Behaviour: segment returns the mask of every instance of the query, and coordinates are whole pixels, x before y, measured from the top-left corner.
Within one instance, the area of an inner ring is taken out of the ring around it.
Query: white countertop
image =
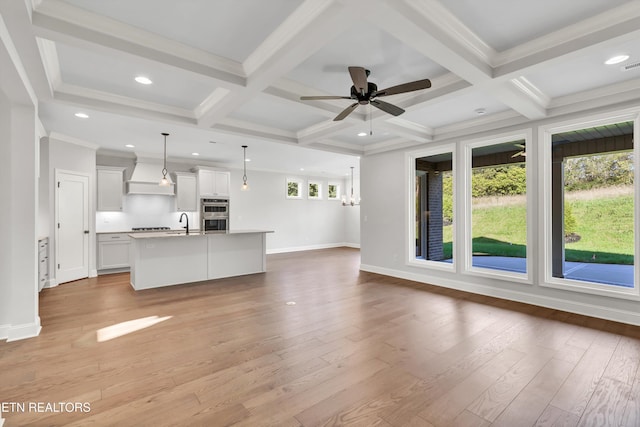
[[[225,233],[203,233],[198,230],[190,230],[188,236],[184,230],[176,230],[174,231],[170,230],[168,231],[160,231],[142,232],[130,233],[129,236],[135,239],[164,238],[187,237],[215,236],[218,235],[237,235],[244,234],[267,233],[273,233],[273,230],[231,230]]]

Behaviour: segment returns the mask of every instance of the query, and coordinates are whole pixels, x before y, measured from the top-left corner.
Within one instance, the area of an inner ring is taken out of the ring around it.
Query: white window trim
[[[329,181],[327,185],[327,200],[334,200],[341,201],[341,195],[342,197],[341,190],[341,185],[339,182],[333,181]],[[333,185],[337,187],[337,191],[336,192],[337,196],[334,198],[329,196],[329,186]]]
[[[285,183],[285,195],[287,199],[296,200],[302,199],[303,197],[304,184],[304,180],[297,178],[286,178]],[[299,191],[298,196],[289,196],[288,191],[288,186],[290,182],[294,182],[299,184],[298,185]]]
[[[323,186],[321,181],[315,180],[308,180],[307,183],[307,198],[311,200],[322,200],[323,198],[322,192],[323,190]],[[318,186],[318,195],[314,197],[314,196],[311,195],[310,187],[314,184]]]
[[[531,127],[506,133],[460,141],[464,154],[462,169],[464,174],[461,195],[464,199],[459,204],[460,208],[454,216],[463,217],[465,225],[463,231],[464,235],[459,245],[463,251],[462,258],[464,262],[463,274],[502,279],[529,285],[533,284],[533,263],[532,259],[535,253],[535,245],[533,237],[533,230],[535,205],[534,201],[535,187],[531,159],[534,150],[528,151],[525,163],[527,184],[526,189],[526,202],[527,206],[526,213],[526,273],[511,272],[472,266],[472,235],[472,150],[476,148],[505,143],[524,139],[526,147],[531,147],[533,139]]]
[[[542,222],[541,226],[543,238],[541,254],[543,261],[539,263],[540,286],[631,300],[640,300],[640,264],[637,259],[640,254],[639,215],[634,214],[634,288],[624,288],[611,285],[552,277],[551,210],[551,169],[552,165],[551,140],[553,134],[579,129],[634,120],[634,142],[640,134],[640,109],[634,108],[614,112],[604,113],[542,126],[538,127],[538,153],[543,165],[543,171],[540,184],[542,189]],[[638,169],[640,162],[640,144],[634,143],[634,211],[637,211],[637,205],[640,200],[640,173]]]
[[[409,176],[405,197],[405,203],[407,215],[405,222],[405,235],[406,241],[405,248],[405,263],[410,266],[423,268],[445,270],[443,271],[455,272],[457,267],[456,258],[456,228],[457,214],[456,209],[457,201],[455,197],[456,191],[456,171],[457,167],[456,160],[456,144],[452,143],[433,148],[412,151],[405,153],[405,176]],[[433,155],[448,154],[449,152],[452,156],[453,194],[454,194],[453,207],[454,216],[452,224],[453,246],[452,262],[448,263],[430,260],[417,259],[415,255],[415,220],[416,216],[415,203],[415,165],[416,159]]]

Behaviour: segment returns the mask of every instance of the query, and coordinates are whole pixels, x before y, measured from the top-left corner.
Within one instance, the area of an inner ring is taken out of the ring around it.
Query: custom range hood
[[[136,164],[130,179],[126,183],[126,194],[141,194],[174,196],[174,184],[168,174],[167,177],[169,181],[169,186],[162,186],[158,184],[162,178],[163,160],[155,158],[137,156]]]

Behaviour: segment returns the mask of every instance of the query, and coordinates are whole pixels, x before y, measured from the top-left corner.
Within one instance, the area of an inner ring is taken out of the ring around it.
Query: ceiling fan
[[[526,157],[525,145],[523,144],[515,144],[513,145],[521,149],[521,151],[517,152],[510,157],[514,158],[519,157],[519,156]]]
[[[333,120],[338,121],[342,120],[355,110],[358,105],[365,105],[370,104],[379,109],[392,115],[397,116],[405,112],[405,110],[392,104],[382,101],[376,98],[424,89],[431,87],[431,83],[429,79],[418,80],[390,87],[379,91],[376,84],[367,81],[370,71],[362,67],[351,66],[347,67],[354,85],[351,86],[350,96],[302,96],[300,100],[350,99],[358,101],[349,106],[336,116]]]

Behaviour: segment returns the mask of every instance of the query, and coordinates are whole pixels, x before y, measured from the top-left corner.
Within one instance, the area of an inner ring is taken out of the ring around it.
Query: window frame
[[[437,147],[429,148],[407,152],[405,155],[405,176],[409,177],[405,196],[407,211],[405,233],[405,263],[409,266],[432,269],[437,269],[452,272],[456,272],[458,263],[456,262],[457,242],[456,235],[457,209],[456,191],[457,185],[456,172],[457,168],[456,155],[456,143],[449,143]],[[415,199],[416,177],[416,160],[423,157],[446,154],[450,153],[452,157],[452,178],[453,176],[452,188],[454,197],[452,201],[454,214],[452,224],[452,240],[453,246],[452,259],[452,263],[415,258],[416,246],[415,220],[416,216]]]
[[[321,181],[311,179],[307,181],[306,189],[307,191],[307,198],[310,200],[322,200],[323,198],[322,190],[323,186]],[[313,185],[317,185],[317,196],[312,196],[311,193],[311,186]]]
[[[542,244],[543,261],[539,263],[540,286],[577,292],[633,300],[640,300],[640,264],[637,259],[640,254],[640,242],[639,229],[640,215],[636,214],[638,204],[640,200],[640,187],[638,166],[640,161],[640,144],[634,143],[633,151],[634,157],[634,224],[634,288],[624,288],[613,285],[562,278],[552,277],[552,241],[551,237],[552,187],[552,153],[551,148],[552,136],[557,133],[629,121],[633,121],[634,142],[640,134],[640,109],[634,108],[583,117],[538,127],[538,151],[543,164],[543,171],[541,180],[542,196]]]
[[[462,190],[464,200],[456,214],[464,219],[464,236],[462,240],[463,258],[463,268],[462,273],[468,275],[502,279],[517,283],[529,285],[533,285],[533,271],[534,267],[533,258],[536,253],[535,239],[533,239],[533,228],[535,213],[534,188],[535,188],[532,163],[534,163],[535,149],[528,150],[525,162],[526,178],[526,273],[513,272],[473,266],[472,196],[472,159],[473,149],[521,140],[525,140],[525,146],[532,147],[533,133],[531,127],[515,131],[460,141],[464,151]]]
[[[327,200],[334,200],[341,201],[342,194],[341,193],[341,186],[339,182],[333,181],[329,181],[327,184]],[[336,186],[336,197],[330,197],[329,188],[331,185]]]
[[[285,193],[286,199],[297,200],[302,199],[303,197],[304,180],[297,178],[288,177],[285,181]],[[298,195],[296,196],[290,196],[288,191],[289,185],[289,183],[297,183],[298,185]]]

